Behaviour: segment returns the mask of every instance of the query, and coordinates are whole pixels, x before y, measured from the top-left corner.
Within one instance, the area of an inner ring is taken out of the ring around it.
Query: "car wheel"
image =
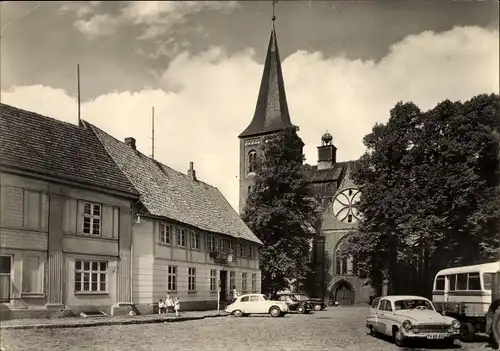
[[[464,322],[466,323],[461,323],[460,330],[460,336],[463,341],[467,342],[471,342],[474,340],[475,334],[475,329],[471,322]]]
[[[300,306],[297,308],[297,312],[300,314],[304,314],[305,312],[305,308],[304,306]]]
[[[397,346],[402,347],[405,345],[405,341],[403,335],[400,331],[399,329],[395,329],[394,331],[393,329],[393,335],[394,341]]]
[[[277,307],[271,307],[269,311],[270,315],[273,317],[280,317],[282,313],[281,314],[281,310]]]
[[[374,326],[369,326],[369,334],[374,337],[377,337],[377,332]]]
[[[234,310],[232,314],[236,317],[241,317],[243,316],[243,312],[240,310]]]
[[[314,310],[316,311],[320,311],[322,308],[322,306],[317,304],[317,305],[314,306]]]

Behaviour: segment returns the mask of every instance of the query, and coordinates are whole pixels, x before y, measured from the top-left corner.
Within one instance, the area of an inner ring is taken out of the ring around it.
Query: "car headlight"
[[[454,329],[460,329],[460,322],[457,320],[453,320],[451,324]]]
[[[407,320],[406,320],[402,323],[402,327],[406,330],[408,331],[412,328],[412,324],[411,321]]]

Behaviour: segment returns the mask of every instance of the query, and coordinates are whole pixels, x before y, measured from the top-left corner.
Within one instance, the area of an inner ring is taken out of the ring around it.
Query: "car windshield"
[[[297,294],[296,293],[295,298],[300,301],[309,300],[309,297],[307,295],[301,294]]]
[[[418,299],[408,299],[406,300],[399,300],[395,301],[394,305],[396,310],[409,310],[414,309],[418,307],[422,308],[420,309],[434,310],[433,306],[432,305],[428,300]]]

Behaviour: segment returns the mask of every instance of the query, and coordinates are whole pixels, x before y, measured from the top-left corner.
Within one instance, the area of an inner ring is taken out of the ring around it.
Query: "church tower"
[[[273,26],[271,32],[257,101],[254,116],[247,128],[239,135],[240,143],[240,161],[239,184],[239,212],[241,213],[244,209],[249,192],[251,189],[255,175],[253,164],[261,151],[261,143],[264,137],[277,133],[287,127],[292,125],[290,119],[286,96],[275,28],[274,25],[275,17],[273,14]]]

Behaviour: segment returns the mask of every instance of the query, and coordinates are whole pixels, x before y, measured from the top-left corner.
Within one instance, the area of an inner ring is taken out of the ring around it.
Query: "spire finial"
[[[272,3],[272,11],[273,17],[272,15],[273,26],[274,24],[275,19],[276,21],[275,10],[275,5],[278,1],[277,0],[273,0]]]

